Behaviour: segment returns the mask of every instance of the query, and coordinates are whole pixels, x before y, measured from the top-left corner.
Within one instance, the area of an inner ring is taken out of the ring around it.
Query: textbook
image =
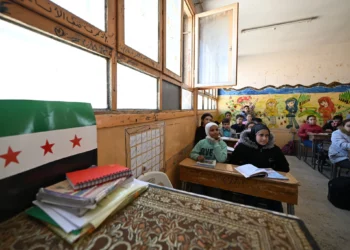
[[[216,164],[216,160],[208,160],[206,159],[202,162],[197,161],[195,165],[198,166],[206,167],[211,168],[215,168]]]
[[[238,172],[242,174],[245,178],[256,177],[263,177],[267,178],[274,179],[288,180],[288,178],[280,174],[274,170],[269,168],[258,168],[251,164],[246,164],[235,168]]]
[[[100,226],[108,217],[122,209],[134,200],[145,191],[148,189],[148,183],[135,179],[131,182],[129,182],[120,186],[99,203],[97,204],[96,209],[90,210],[82,217],[78,217],[56,206],[42,203],[38,201],[32,201],[39,209],[32,210],[27,211],[28,214],[40,220],[41,221],[57,234],[70,243],[74,242],[84,235],[90,233]]]
[[[74,190],[86,188],[117,179],[119,178],[132,176],[131,169],[117,164],[110,164],[112,165],[99,166],[82,170],[66,173],[66,178],[67,180]]]
[[[94,209],[97,203],[119,186],[133,180],[133,177],[128,178],[124,177],[113,181],[108,182],[88,188],[79,190],[74,190],[71,186],[67,180],[62,181],[53,185],[40,189],[36,196],[37,200],[42,202],[66,207],[65,209],[77,215],[83,215],[89,209]]]

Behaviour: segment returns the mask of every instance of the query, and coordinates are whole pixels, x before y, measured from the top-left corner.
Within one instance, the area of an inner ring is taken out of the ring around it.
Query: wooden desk
[[[57,235],[52,232],[43,224],[22,213],[15,217],[0,224],[0,248],[17,250],[28,249],[132,249],[266,249],[310,250],[319,248],[303,222],[297,217],[241,205],[164,187],[150,185],[148,190],[122,210],[112,215],[93,232],[72,245],[70,245]]]
[[[281,174],[287,176],[289,181],[263,178],[246,178],[235,170],[235,165],[221,163],[217,163],[216,167],[213,169],[203,167],[195,166],[195,161],[189,158],[187,158],[180,163],[180,179],[183,183],[183,189],[186,190],[186,182],[189,182],[230,191],[279,201],[287,203],[287,213],[294,214],[294,205],[298,205],[298,192],[299,182],[289,173],[280,172]]]
[[[226,146],[234,147],[235,145],[239,140],[238,138],[234,138],[222,137],[222,140],[228,145]]]

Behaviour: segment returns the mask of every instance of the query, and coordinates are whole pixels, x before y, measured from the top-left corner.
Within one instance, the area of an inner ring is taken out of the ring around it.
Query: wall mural
[[[244,106],[249,105],[254,116],[261,118],[266,125],[270,128],[294,128],[298,129],[300,125],[304,123],[308,115],[315,115],[317,119],[317,123],[322,126],[335,115],[342,115],[344,119],[350,112],[350,84],[345,84],[333,83],[330,85],[322,84],[318,84],[308,87],[304,87],[300,86],[294,87],[289,86],[280,88],[268,87],[259,90],[251,88],[245,88],[241,90],[223,89],[219,90],[219,100],[218,105],[220,117],[217,119],[221,122],[226,111],[230,111],[233,115],[233,120],[237,114],[239,114]]]

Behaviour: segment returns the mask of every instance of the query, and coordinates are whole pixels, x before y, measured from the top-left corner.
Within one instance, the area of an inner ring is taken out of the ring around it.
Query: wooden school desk
[[[0,224],[0,249],[80,249],[109,249],[113,250],[120,249],[250,249],[262,249],[266,250],[273,249],[308,250],[319,248],[302,220],[294,216],[274,212],[224,201],[177,190],[154,185],[150,185],[149,189],[122,210],[112,215],[93,232],[75,243],[70,245],[57,235],[52,232],[43,224],[23,213],[7,221]]]
[[[223,141],[228,145],[226,146],[234,147],[235,145],[239,140],[238,138],[237,138],[221,137]]]
[[[180,179],[182,182],[182,189],[186,191],[186,183],[188,182],[207,186],[244,194],[251,195],[258,197],[275,200],[287,203],[287,214],[294,214],[294,205],[298,205],[298,192],[299,182],[289,173],[278,172],[287,177],[290,180],[281,180],[262,178],[246,178],[235,170],[235,165],[223,163],[217,163],[214,169],[203,167],[195,166],[195,161],[189,158],[187,158],[180,163]]]

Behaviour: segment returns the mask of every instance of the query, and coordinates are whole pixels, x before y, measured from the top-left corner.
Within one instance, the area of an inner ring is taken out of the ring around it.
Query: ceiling
[[[298,50],[306,49],[320,45],[343,43],[350,42],[350,0],[193,0],[197,13],[214,9],[234,3],[239,1],[239,56],[255,55],[256,54]],[[240,30],[254,27],[295,20],[298,19],[311,17],[313,16],[319,16],[319,18],[310,22],[297,23],[266,29],[262,29],[244,33]],[[350,51],[345,52],[350,55]]]

